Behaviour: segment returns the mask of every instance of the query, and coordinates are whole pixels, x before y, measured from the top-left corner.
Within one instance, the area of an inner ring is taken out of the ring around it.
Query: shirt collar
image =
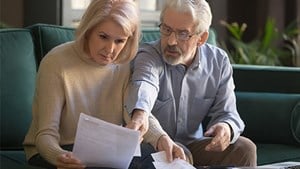
[[[201,51],[201,47],[197,47],[197,50],[195,54],[195,57],[190,67],[191,67],[192,70],[198,69],[202,69],[201,60],[202,59],[200,59],[202,54]]]

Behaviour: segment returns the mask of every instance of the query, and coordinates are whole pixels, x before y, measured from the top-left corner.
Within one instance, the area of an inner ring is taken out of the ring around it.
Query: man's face
[[[180,13],[172,9],[167,9],[163,18],[163,21],[160,27],[161,31],[161,46],[164,60],[168,63],[172,65],[183,64],[189,66],[192,62],[196,52],[200,35],[195,32],[194,24],[193,19],[191,15],[187,13]]]

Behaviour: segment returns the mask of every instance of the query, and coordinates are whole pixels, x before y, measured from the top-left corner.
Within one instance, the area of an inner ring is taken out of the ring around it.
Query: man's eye
[[[167,32],[172,32],[172,30],[171,29],[166,27],[165,30]]]
[[[184,31],[180,32],[177,34],[180,36],[189,36],[189,33]]]
[[[187,32],[179,32],[178,35],[179,38],[184,39],[188,38],[189,37],[189,33]]]

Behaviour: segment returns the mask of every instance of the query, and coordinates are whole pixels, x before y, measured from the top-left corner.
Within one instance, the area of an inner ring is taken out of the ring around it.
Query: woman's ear
[[[209,33],[210,32],[206,31],[202,33],[201,33],[197,43],[198,45],[199,46],[203,45],[207,40],[209,35]]]

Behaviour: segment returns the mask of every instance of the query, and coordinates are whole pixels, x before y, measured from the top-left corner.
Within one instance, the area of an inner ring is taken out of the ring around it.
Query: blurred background
[[[300,25],[300,0],[207,0],[212,9],[213,17],[212,29],[215,31],[218,44],[230,53],[230,50],[238,47],[231,40],[237,40],[245,44],[255,41],[266,41],[266,37],[271,44],[262,44],[265,46],[277,48],[278,45],[286,49],[286,40],[289,44],[296,39],[296,43],[293,48],[298,47],[298,56],[300,61],[299,49],[300,51]],[[72,27],[76,27],[85,9],[91,0],[0,0],[0,19],[1,27],[25,27],[37,23],[42,23],[60,25]],[[143,28],[156,28],[159,23],[159,14],[164,0],[135,0],[139,6],[141,13],[142,24]],[[282,65],[294,65],[289,61],[283,61]],[[279,52],[279,55],[284,55]]]

